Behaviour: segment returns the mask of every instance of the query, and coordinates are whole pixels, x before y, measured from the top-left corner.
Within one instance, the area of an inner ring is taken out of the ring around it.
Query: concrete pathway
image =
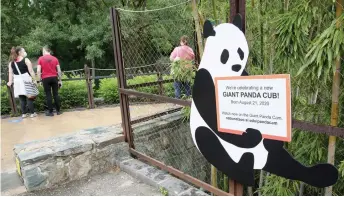
[[[23,119],[19,117],[2,119],[1,122],[1,172],[10,171],[15,171],[15,164],[13,150],[14,145],[35,140],[44,139],[78,131],[82,129],[98,127],[99,126],[108,126],[121,123],[120,107],[107,107],[105,108],[99,108],[88,110],[66,112],[59,116],[47,117],[43,114],[39,114],[39,116],[31,119],[29,118]],[[130,114],[132,118],[134,118],[151,115],[172,108],[174,104],[161,103],[163,104],[154,104],[136,105],[130,106]]]

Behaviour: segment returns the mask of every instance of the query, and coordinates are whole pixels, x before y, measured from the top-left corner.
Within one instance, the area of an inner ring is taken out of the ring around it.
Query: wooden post
[[[8,94],[9,102],[11,110],[11,112],[12,116],[16,116],[17,114],[17,109],[14,95],[13,86],[14,85],[9,86],[11,87],[7,86]]]
[[[203,41],[201,32],[199,16],[198,17],[198,12],[196,0],[193,0],[191,1],[192,5],[193,15],[195,23],[196,30],[197,36],[197,43],[200,57],[202,57],[203,53]]]
[[[91,107],[89,88],[88,82],[89,80],[89,76],[88,78],[89,74],[88,72],[89,72],[87,65],[85,63],[84,68],[85,77],[84,75],[85,79],[87,92],[88,100],[88,104],[89,108]]]
[[[336,58],[335,65],[336,69],[334,74],[332,88],[332,96],[331,117],[331,126],[337,127],[338,125],[339,111],[339,106],[340,84],[340,69],[341,65],[340,56],[339,54]],[[328,163],[333,164],[334,164],[335,158],[335,153],[336,137],[334,136],[330,136],[329,138],[328,153]],[[336,17],[339,18],[343,12],[344,0],[336,0]],[[332,194],[332,186],[325,188],[325,196],[331,196]],[[339,28],[341,24],[340,25],[340,20],[337,20],[336,25],[337,28]]]
[[[92,71],[92,80],[95,80],[95,62],[94,57],[91,61]]]
[[[91,79],[90,70],[86,64],[85,63],[84,68],[85,74],[86,86],[88,94],[88,101],[89,107],[90,109],[94,108],[94,103],[93,94],[92,83]]]

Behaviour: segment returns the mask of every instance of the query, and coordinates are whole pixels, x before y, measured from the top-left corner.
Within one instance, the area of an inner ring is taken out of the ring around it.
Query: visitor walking
[[[191,95],[191,85],[193,68],[192,61],[193,61],[195,56],[193,51],[191,47],[188,46],[188,37],[184,35],[180,39],[180,46],[176,47],[173,51],[170,56],[170,60],[173,61],[171,71],[171,73],[175,80],[174,84],[175,92],[175,97],[179,99],[180,97],[181,99],[182,90],[185,90],[186,97]]]
[[[37,83],[35,79],[35,74],[32,65],[31,61],[27,58],[27,53],[23,47],[12,47],[10,57],[10,62],[8,67],[9,73],[9,79],[7,85],[10,86],[13,84],[15,98],[19,98],[21,106],[22,118],[27,118],[29,114],[31,118],[38,116],[36,115],[34,108],[34,100],[38,94]],[[28,115],[27,107],[30,110]]]
[[[48,111],[46,112],[46,116],[54,116],[53,111],[52,96],[53,96],[55,104],[57,115],[61,114],[60,106],[60,102],[58,92],[59,87],[62,85],[61,76],[61,70],[58,59],[55,57],[51,55],[51,50],[48,46],[44,46],[42,50],[43,56],[42,56],[38,59],[37,72],[37,73],[39,80],[42,79],[43,86],[46,97],[46,102],[48,107]]]

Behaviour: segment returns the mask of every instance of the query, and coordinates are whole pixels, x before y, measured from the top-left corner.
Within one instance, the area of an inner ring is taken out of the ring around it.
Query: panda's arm
[[[222,139],[230,143],[239,147],[246,148],[250,148],[254,147],[259,144],[262,139],[261,133],[257,130],[253,129],[248,129],[241,135],[232,134],[228,133],[218,132],[217,123],[216,107],[215,92],[215,87],[211,76],[209,72],[205,69],[201,69],[197,71],[194,84],[193,91],[192,96],[193,94],[193,101],[199,113],[203,119],[212,130]]]

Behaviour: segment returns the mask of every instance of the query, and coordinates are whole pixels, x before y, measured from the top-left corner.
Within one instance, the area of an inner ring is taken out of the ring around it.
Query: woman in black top
[[[35,79],[35,75],[31,62],[28,58],[26,58],[27,54],[24,48],[20,47],[16,47],[15,49],[14,46],[11,50],[10,60],[9,67],[9,80],[7,84],[9,86],[14,85],[14,95],[17,99],[19,97],[21,105],[22,117],[25,118],[27,117],[27,107],[28,105],[30,116],[32,118],[37,116],[37,115],[34,110],[34,104],[33,106],[34,99],[30,99],[26,97],[26,92],[25,88],[24,83],[23,81],[27,81],[37,83]]]

